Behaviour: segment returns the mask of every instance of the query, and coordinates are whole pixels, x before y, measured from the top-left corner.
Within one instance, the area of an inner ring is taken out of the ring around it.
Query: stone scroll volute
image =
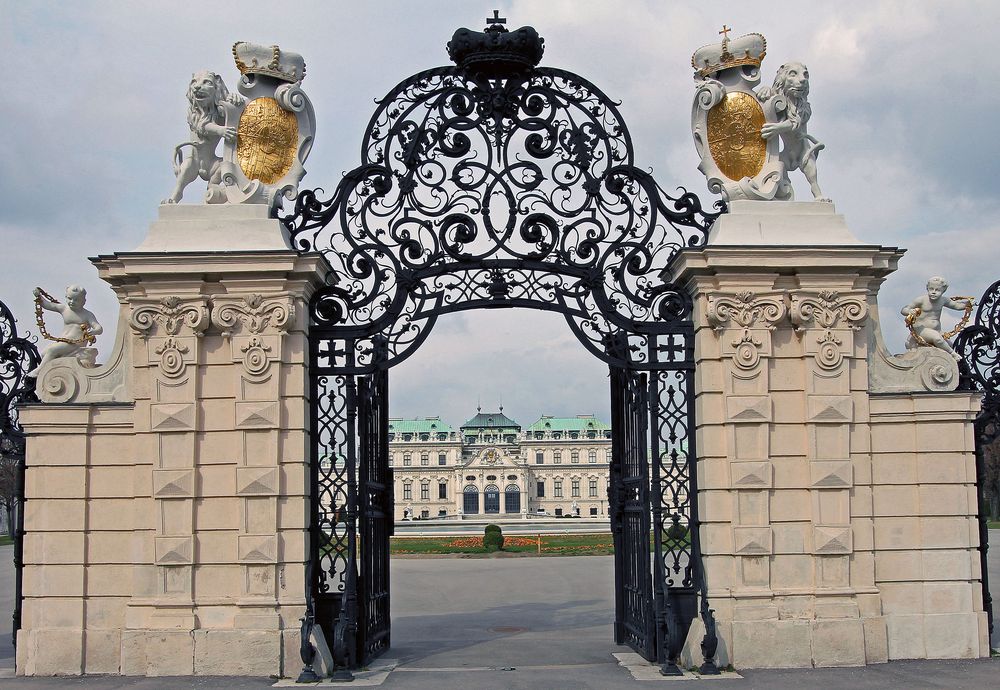
[[[803,344],[807,353],[811,354],[821,368],[830,371],[838,368],[845,357],[854,354],[853,332],[860,330],[869,313],[867,304],[863,295],[853,294],[844,295],[834,290],[823,290],[813,293],[802,292],[791,295],[790,318],[797,334],[804,338]]]
[[[221,296],[213,299],[212,324],[231,345],[233,361],[242,363],[245,374],[250,380],[258,381],[267,377],[271,362],[280,359],[281,337],[294,317],[295,309],[292,299],[288,295],[266,296],[257,293],[245,295]]]
[[[758,295],[752,291],[742,291],[734,293],[712,293],[707,296],[708,303],[706,317],[709,324],[721,339],[720,345],[724,356],[729,356],[737,368],[744,370],[754,369],[762,357],[771,354],[770,334],[786,313],[785,302],[778,294]]]
[[[161,298],[134,302],[132,311],[129,317],[129,326],[143,343],[137,344],[136,351],[141,351],[144,347],[148,364],[157,368],[160,378],[176,381],[184,379],[189,365],[195,362],[197,354],[197,342],[210,325],[209,306],[206,298],[185,299],[177,296],[166,296]]]

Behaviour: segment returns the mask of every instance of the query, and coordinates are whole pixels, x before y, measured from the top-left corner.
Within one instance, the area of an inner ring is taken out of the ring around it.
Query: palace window
[[[542,451],[538,451],[535,455],[535,462],[539,465],[544,464],[544,454]]]
[[[421,496],[420,495],[421,500],[429,500],[429,482],[422,482],[420,490]]]
[[[438,517],[446,517],[447,515],[447,509],[439,509],[438,512]]]
[[[497,478],[497,476],[495,475],[487,475],[486,478],[487,481],[495,481]]]
[[[515,514],[520,512],[520,491],[518,485],[509,485],[505,488],[504,505],[504,512],[508,514]]]
[[[580,479],[571,479],[571,496],[575,498],[580,497]]]
[[[408,441],[412,440],[412,434],[410,433],[407,433],[403,434],[403,439],[404,441]]]
[[[590,516],[598,516],[598,508],[596,507],[590,507],[589,512]]]
[[[606,462],[611,463],[612,459],[612,450],[613,449],[610,448],[606,449]]]
[[[439,453],[438,456],[438,465],[446,465],[447,459],[446,453]]]
[[[479,510],[479,497],[478,488],[473,485],[465,486],[463,493],[463,510],[464,514],[478,514]]]
[[[570,431],[570,438],[573,439],[578,439],[580,434],[576,431],[572,431],[571,433]]]
[[[595,450],[590,450],[588,453],[588,462],[594,464],[597,462],[597,451]]]
[[[390,453],[388,455],[388,463],[389,467],[392,467],[394,463],[394,454]]]
[[[512,475],[507,475],[507,480],[511,481],[515,481],[518,479],[517,475],[511,474]]]
[[[554,464],[561,464],[562,460],[561,451],[557,450],[553,452],[553,460]]]
[[[563,510],[561,507],[557,507],[554,512],[555,516],[562,516],[563,514]]]
[[[411,456],[409,453],[405,454],[404,453],[403,461],[403,465],[406,466],[411,466],[412,462]]]
[[[465,479],[468,481],[473,481],[476,479],[475,475],[466,475]]]
[[[422,453],[420,458],[420,462],[421,466],[425,466],[429,465],[429,457],[428,453]]]
[[[557,440],[562,438],[562,434],[559,432],[553,432],[552,434],[552,438]]]
[[[556,479],[554,482],[554,497],[559,498],[563,498],[562,485],[562,480]]]
[[[571,452],[571,463],[576,464],[580,463],[579,462],[579,451],[575,450]]]
[[[589,497],[598,497],[598,480],[592,477],[589,481]]]
[[[538,480],[536,484],[536,496],[539,498],[545,498],[545,485],[544,480]]]
[[[484,492],[484,513],[491,514],[496,514],[500,513],[500,491],[498,485],[492,484],[485,487]]]
[[[421,512],[420,517],[423,519],[428,519],[430,515],[429,510],[425,509],[424,508]]]
[[[447,499],[447,483],[443,482],[439,482],[438,487],[438,499]]]
[[[412,484],[408,483],[404,483],[403,488],[403,500],[412,500]]]

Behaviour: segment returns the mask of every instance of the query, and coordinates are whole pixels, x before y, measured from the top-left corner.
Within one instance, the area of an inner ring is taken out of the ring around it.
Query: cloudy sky
[[[979,295],[996,277],[1000,229],[998,173],[1000,92],[996,85],[1000,3],[887,1],[783,3],[551,0],[475,3],[467,0],[332,2],[43,2],[0,0],[0,37],[9,84],[0,103],[4,148],[0,161],[0,298],[12,307],[24,327],[33,327],[30,290],[38,284],[56,295],[69,281],[82,283],[108,332],[98,343],[106,357],[113,342],[116,301],[86,257],[136,248],[172,184],[171,150],[187,136],[184,91],[192,71],[212,68],[234,86],[238,76],[229,51],[237,39],[278,45],[304,54],[309,70],[304,86],[315,104],[319,128],[303,186],[333,188],[342,173],[358,164],[361,137],[377,99],[409,74],[448,62],[444,45],[459,25],[479,29],[496,6],[514,27],[531,23],[547,41],[543,64],[579,72],[617,100],[633,135],[638,166],[651,169],[664,189],[682,185],[709,199],[690,137],[691,52],[716,39],[724,22],[738,35],[753,31],[766,35],[765,83],[783,60],[806,61],[812,80],[810,131],[827,145],[819,161],[821,184],[861,240],[910,250],[880,294],[889,347],[902,350],[903,330],[897,308],[920,292],[929,274],[949,276],[953,294]],[[455,425],[470,417],[480,396],[484,408],[494,408],[502,396],[506,412],[526,425],[542,414],[608,413],[606,368],[578,345],[559,316],[537,312],[491,311],[444,317],[419,353],[392,372],[393,415],[440,415]],[[808,189],[796,178],[798,197],[807,199]]]

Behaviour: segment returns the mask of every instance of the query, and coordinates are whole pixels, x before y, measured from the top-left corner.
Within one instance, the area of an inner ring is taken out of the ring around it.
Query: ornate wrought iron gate
[[[388,458],[388,371],[380,370],[360,378],[358,387],[359,429],[361,438],[359,465],[361,469],[359,479],[361,558],[361,578],[359,583],[360,621],[358,658],[371,659],[389,647],[390,639],[389,576],[389,539],[393,532],[393,480]]]
[[[615,641],[619,644],[627,643],[647,660],[656,661],[656,637],[650,552],[650,522],[648,440],[648,406],[646,374],[611,367],[612,455],[610,468],[609,501],[615,553]]]
[[[25,441],[23,430],[18,422],[16,405],[26,402],[37,402],[35,392],[35,379],[26,377],[26,373],[36,368],[41,360],[37,347],[28,337],[18,335],[15,320],[11,311],[4,303],[0,302],[0,461],[4,466],[4,471],[13,470],[14,477],[13,498],[15,509],[13,522],[14,530],[14,549],[13,560],[15,572],[12,644],[16,647],[18,632],[21,626],[24,519]]]
[[[996,281],[987,289],[978,305],[974,324],[965,328],[956,338],[954,348],[960,355],[961,386],[967,390],[977,390],[983,393],[982,407],[973,424],[976,450],[976,461],[979,526],[979,542],[983,606],[987,614],[990,636],[994,628],[994,623],[988,573],[988,513],[986,480],[987,476],[986,459],[987,447],[1000,442],[1000,281]]]
[[[683,190],[675,198],[662,191],[650,174],[635,166],[630,134],[613,101],[582,77],[567,71],[538,67],[543,42],[530,26],[508,33],[496,16],[485,33],[457,30],[448,49],[457,66],[433,68],[406,78],[380,101],[363,138],[361,164],[346,174],[329,198],[304,190],[284,222],[298,250],[321,252],[333,266],[325,286],[310,303],[311,427],[313,498],[309,604],[303,632],[315,621],[325,631],[339,669],[358,667],[389,646],[388,541],[393,520],[391,474],[387,459],[387,371],[414,353],[442,315],[471,309],[520,307],[559,312],[585,348],[612,367],[617,422],[611,492],[619,497],[616,544],[619,608],[615,635],[648,658],[671,664],[701,598],[701,613],[711,631],[711,613],[701,584],[693,487],[693,330],[690,296],[664,279],[666,267],[681,248],[703,244],[715,214],[703,210],[696,196]],[[306,644],[302,656],[308,667],[313,650]]]

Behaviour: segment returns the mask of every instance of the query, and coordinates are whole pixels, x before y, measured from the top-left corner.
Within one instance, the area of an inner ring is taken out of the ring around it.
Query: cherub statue
[[[785,169],[784,190],[779,190],[776,198],[792,199],[791,186],[787,179],[787,173],[800,168],[809,183],[815,200],[829,202],[823,195],[818,182],[816,161],[819,153],[825,146],[807,132],[807,124],[811,116],[811,107],[807,99],[809,92],[809,69],[801,62],[787,62],[780,67],[770,89],[765,88],[758,92],[758,98],[763,102],[774,101],[774,111],[779,115],[779,121],[765,123],[761,129],[761,135],[766,141],[777,135],[781,137],[782,147],[779,158]]]
[[[193,74],[187,90],[188,108],[187,120],[190,130],[190,140],[176,146],[174,152],[174,172],[177,178],[173,193],[162,203],[176,203],[181,200],[185,187],[199,177],[209,182],[206,200],[210,203],[221,203],[226,197],[220,186],[221,178],[220,166],[222,159],[216,153],[219,140],[224,138],[228,142],[234,141],[237,135],[236,127],[226,126],[226,105],[241,105],[244,99],[237,94],[230,94],[221,77],[212,71],[203,71]],[[192,152],[185,158],[182,150],[189,147]]]
[[[66,304],[59,303],[41,289],[36,287],[33,292],[36,302],[36,317],[43,336],[56,342],[44,351],[40,365],[26,375],[30,377],[37,377],[39,371],[51,360],[66,357],[78,357],[89,366],[93,366],[96,355],[96,348],[86,347],[95,341],[95,337],[103,332],[103,328],[93,313],[84,308],[86,300],[86,289],[77,285],[72,285],[66,288]],[[41,314],[42,309],[57,312],[64,318],[64,328],[60,337],[48,336]]]
[[[968,297],[946,297],[945,292],[949,284],[943,277],[935,276],[929,279],[926,285],[927,293],[916,298],[900,311],[906,318],[906,322],[911,334],[906,343],[906,349],[915,349],[921,346],[933,346],[944,350],[957,360],[961,358],[954,350],[947,339],[955,335],[965,324],[973,306],[973,299]],[[945,307],[955,310],[965,310],[965,316],[959,326],[949,333],[941,333],[941,319],[942,311]]]

